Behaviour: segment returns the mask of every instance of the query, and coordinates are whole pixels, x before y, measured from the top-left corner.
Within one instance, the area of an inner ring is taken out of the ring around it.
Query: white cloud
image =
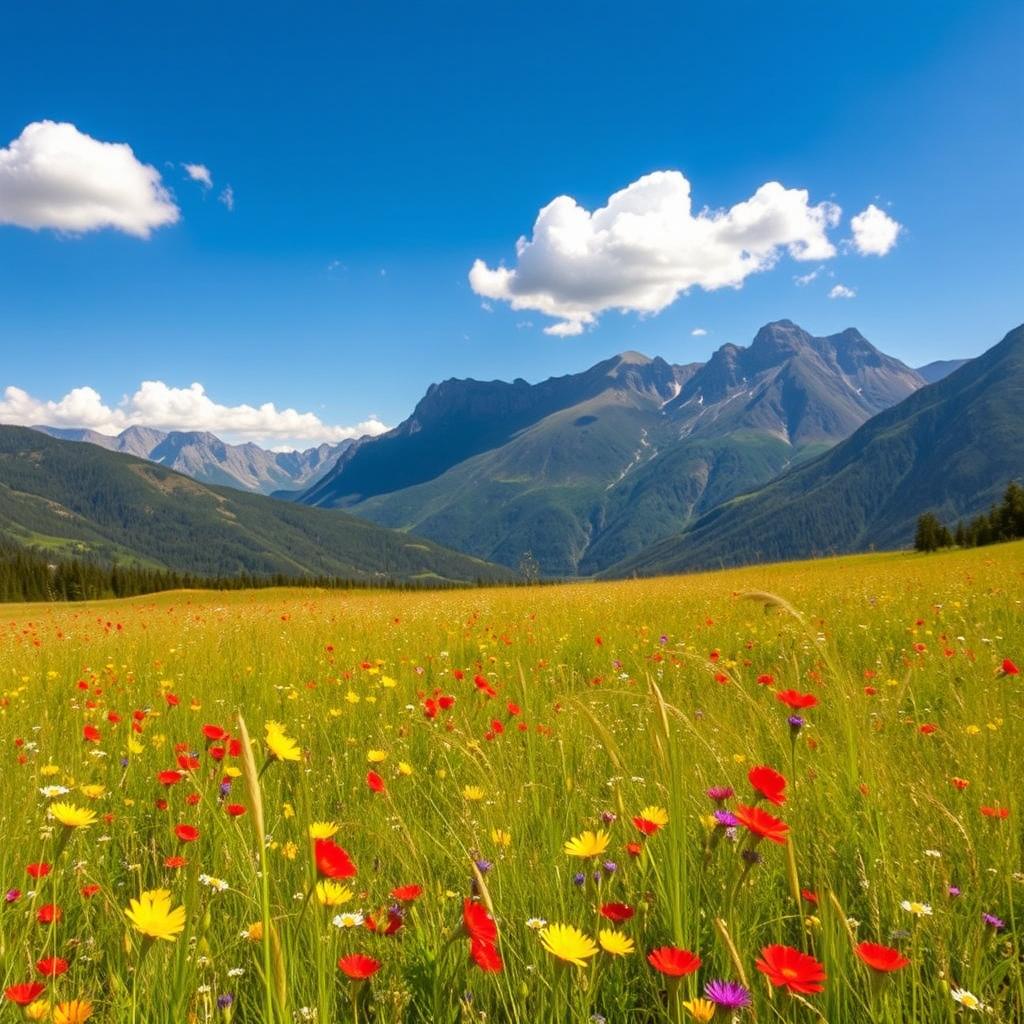
[[[691,331],[691,336],[696,337],[702,337],[707,335],[708,331],[703,328],[696,328]]]
[[[531,238],[520,238],[516,245],[517,267],[490,267],[478,258],[468,274],[472,289],[482,297],[506,301],[515,309],[535,310],[560,320],[544,331],[561,336],[579,334],[608,309],[657,314],[694,285],[708,291],[726,287],[739,287],[750,274],[770,269],[785,252],[796,260],[823,260],[837,253],[826,231],[838,223],[841,210],[829,201],[811,205],[807,190],[785,188],[777,182],[764,183],[752,197],[724,210],[702,209],[693,214],[689,181],[679,171],[661,171],[644,176],[610,197],[606,206],[590,212],[563,194],[539,211]]]
[[[219,194],[218,199],[231,213],[234,209],[235,203],[235,198],[233,188],[229,183]]]
[[[828,293],[828,299],[851,299],[855,297],[856,293],[855,289],[850,288],[841,284],[836,284]]]
[[[853,244],[859,254],[884,256],[894,247],[904,227],[872,203],[867,208],[852,218],[850,223],[853,231]]]
[[[802,287],[809,285],[826,271],[825,266],[819,266],[813,270],[802,275],[798,275],[794,277],[795,283]]]
[[[107,405],[96,390],[88,386],[75,388],[57,401],[40,399],[17,387],[7,386],[0,398],[0,423],[28,426],[43,425],[72,428],[89,428],[105,434],[116,434],[133,424],[164,430],[210,431],[230,441],[321,443],[383,433],[389,428],[373,416],[353,426],[326,425],[315,413],[277,408],[274,404],[225,406],[211,399],[201,384],[195,382],[188,388],[171,387],[161,381],[143,381],[135,392],[114,406]]]
[[[47,228],[74,234],[108,228],[146,239],[155,228],[178,222],[179,212],[155,167],[141,163],[127,144],[101,142],[79,131],[73,124],[42,121],[27,125],[20,136],[0,151],[0,223],[36,230]]]
[[[212,174],[207,166],[203,164],[194,164],[186,163],[182,165],[190,179],[199,183],[207,190],[213,187],[213,183]]]

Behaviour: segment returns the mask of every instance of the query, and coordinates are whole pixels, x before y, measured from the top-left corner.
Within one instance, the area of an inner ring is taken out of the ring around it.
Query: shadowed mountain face
[[[910,543],[918,515],[931,510],[947,522],[976,515],[997,501],[1008,483],[1024,474],[1024,430],[1020,425],[1024,402],[1024,327],[1018,327],[991,350],[869,420],[845,441],[824,454],[761,488],[728,502],[693,524],[691,528],[613,566],[608,575],[656,574],[756,561],[771,561]]]
[[[322,479],[297,498],[304,504],[349,509],[380,524],[404,529],[512,567],[529,552],[548,575],[593,574],[682,529],[693,518],[846,437],[873,414],[893,404],[924,384],[915,371],[878,351],[855,330],[819,339],[786,320],[764,326],[749,347],[723,345],[706,364],[675,365],[626,351],[579,373],[536,384],[450,380],[431,386],[410,417],[391,432],[351,447]]]
[[[957,370],[970,360],[956,359],[954,360],[941,360],[932,362],[917,368],[919,375],[928,383],[935,383]]]
[[[508,570],[342,513],[311,509],[230,488],[205,485],[155,463],[93,445],[66,442],[23,427],[0,427],[0,535],[6,541],[58,554],[86,555],[103,562],[122,562],[207,575],[329,575],[366,580],[447,580],[464,582],[511,577]]]
[[[86,442],[117,452],[134,455],[166,466],[201,482],[232,487],[263,494],[281,490],[297,490],[307,488],[331,468],[336,460],[353,442],[348,440],[335,444],[323,444],[303,451],[273,452],[252,443],[232,445],[207,432],[174,431],[166,432],[133,425],[114,437],[86,429],[68,429],[40,426],[33,428],[61,440]]]

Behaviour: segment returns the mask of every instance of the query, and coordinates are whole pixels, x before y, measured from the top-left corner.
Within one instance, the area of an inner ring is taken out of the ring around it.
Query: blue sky
[[[819,334],[855,325],[881,348],[912,363],[979,353],[1020,322],[1024,82],[1019,73],[1024,11],[1019,3],[784,4],[439,4],[322,4],[288,12],[278,4],[113,5],[9,8],[0,40],[0,149],[37,121],[67,122],[94,141],[127,143],[138,163],[154,167],[179,218],[141,237],[112,228],[72,233],[19,226],[8,196],[8,224],[0,224],[1,383],[45,401],[89,385],[112,407],[147,379],[181,389],[199,381],[218,406],[275,404],[335,425],[402,420],[431,381],[451,376],[539,378],[580,369],[629,347],[682,362],[702,358],[724,341],[747,343],[760,323],[787,316]],[[774,266],[712,291],[696,285],[655,312],[599,310],[575,337],[544,334],[557,318],[475,294],[467,276],[474,261],[516,267],[515,239],[531,235],[539,210],[560,194],[593,211],[613,193],[655,171],[680,171],[690,183],[694,208],[729,209],[772,181],[808,192],[808,204],[838,203],[843,217],[828,233],[837,255],[821,260],[793,260],[783,245]],[[903,227],[885,256],[852,252],[849,218],[871,204]],[[187,177],[185,162],[209,168],[212,188]],[[828,298],[838,283],[856,293],[854,298]],[[824,268],[807,286],[793,278]],[[230,184],[234,209],[217,199]],[[263,440],[288,440],[285,426]]]

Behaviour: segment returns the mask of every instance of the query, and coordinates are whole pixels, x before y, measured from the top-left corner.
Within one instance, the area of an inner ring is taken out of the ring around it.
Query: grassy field
[[[1024,1020],[1022,831],[1024,614],[1024,544],[928,556],[878,555],[639,582],[409,594],[177,593],[120,603],[0,608],[3,780],[0,790],[1,968],[6,995],[0,1019],[118,1022],[467,1021],[828,1021],[834,1024]]]

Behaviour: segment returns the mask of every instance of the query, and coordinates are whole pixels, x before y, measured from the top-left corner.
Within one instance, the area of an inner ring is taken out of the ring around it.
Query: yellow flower
[[[712,1020],[715,1013],[715,1004],[709,1000],[701,998],[694,998],[682,1004],[689,1014],[692,1019],[700,1024],[706,1024]]]
[[[285,819],[290,819],[295,817],[295,813],[293,805],[291,803],[285,802],[282,807],[282,814]]]
[[[185,929],[185,907],[171,908],[171,895],[168,890],[157,889],[142,892],[138,900],[132,899],[125,914],[138,932],[148,938],[175,941],[178,934]]]
[[[281,848],[282,855],[289,860],[295,860],[298,854],[298,847],[296,843],[289,840]]]
[[[60,1003],[53,1009],[53,1018],[54,1024],[84,1024],[92,1017],[93,1009],[92,1004],[85,1000],[74,999],[68,1002]]]
[[[308,829],[310,838],[314,840],[332,838],[339,830],[339,825],[333,822],[326,821],[312,822]]]
[[[412,766],[406,762],[403,761],[398,763],[398,773],[404,776],[409,776],[414,773]]]
[[[572,925],[552,924],[540,930],[539,935],[546,951],[557,958],[580,967],[586,967],[586,960],[598,953],[598,948],[592,939]]]
[[[263,935],[263,925],[262,921],[257,921],[247,927],[242,934],[243,938],[254,943],[262,941]]]
[[[491,841],[497,846],[506,848],[510,846],[512,841],[511,833],[508,830],[496,828],[491,831]]]
[[[99,799],[105,794],[105,786],[98,784],[87,784],[80,787],[80,791],[89,799]]]
[[[133,738],[129,738],[127,745],[129,753],[137,755],[142,753],[144,749],[144,745]]]
[[[39,769],[39,773],[41,776],[48,777],[54,776],[60,772],[59,766],[52,764],[48,764],[43,766]]]
[[[61,824],[70,829],[87,828],[95,823],[97,818],[96,812],[67,803],[61,802],[50,805],[49,814]]]
[[[613,929],[602,929],[599,933],[599,942],[604,951],[614,956],[624,956],[633,953],[635,948],[633,940],[626,935]]]
[[[367,751],[367,762],[373,764],[379,764],[384,762],[387,757],[387,752],[383,750],[375,749]]]
[[[654,805],[643,807],[638,816],[643,819],[661,827],[668,825],[669,817],[667,812],[664,808]]]
[[[597,832],[585,831],[579,836],[566,841],[564,845],[564,851],[567,855],[580,858],[594,858],[603,854],[608,847],[609,835],[602,830]]]
[[[317,899],[322,906],[331,907],[340,906],[352,900],[354,895],[348,887],[332,880],[327,880],[316,883],[316,891]]]
[[[242,773],[241,769],[234,765],[229,765],[223,768],[224,774],[230,778],[239,778]]]
[[[270,755],[281,761],[297,762],[301,760],[301,751],[296,742],[284,734],[283,726],[269,721],[266,725],[266,743]]]
[[[50,1013],[50,1002],[44,999],[34,1001],[25,1007],[24,1011],[24,1015],[27,1020],[34,1021],[42,1021],[47,1019]]]
[[[484,791],[482,787],[475,785],[468,785],[463,788],[462,795],[468,801],[474,802],[481,801],[484,797]]]

